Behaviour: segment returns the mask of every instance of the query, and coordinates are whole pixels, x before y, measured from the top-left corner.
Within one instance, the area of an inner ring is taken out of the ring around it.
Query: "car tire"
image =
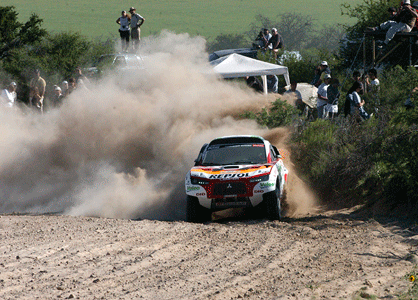
[[[195,197],[189,196],[188,195],[186,200],[187,202],[186,220],[189,222],[197,223],[201,223],[211,221],[211,217],[212,213],[210,209],[205,208],[200,205],[198,199]]]
[[[265,194],[264,197],[265,206],[267,218],[270,220],[281,220],[281,202],[280,197],[281,195],[279,185],[277,182],[276,186],[276,190],[272,192]]]

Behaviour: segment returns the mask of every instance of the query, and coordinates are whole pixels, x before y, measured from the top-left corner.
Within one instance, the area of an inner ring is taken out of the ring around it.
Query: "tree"
[[[17,37],[19,30],[22,24],[17,21],[18,14],[14,11],[14,6],[8,6],[6,7],[0,7],[0,47],[2,47],[6,44],[13,40]]]
[[[32,45],[40,41],[43,37],[47,35],[47,31],[41,28],[42,21],[36,14],[32,14],[29,20],[24,25],[17,21],[18,14],[13,6],[8,6],[6,7],[0,7],[0,59],[8,57],[10,55],[10,51],[28,44]]]

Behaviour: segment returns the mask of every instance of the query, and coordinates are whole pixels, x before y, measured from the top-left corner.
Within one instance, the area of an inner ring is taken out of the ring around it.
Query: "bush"
[[[242,115],[243,118],[247,118],[256,120],[258,124],[271,128],[289,125],[294,119],[297,114],[297,110],[293,106],[289,104],[285,101],[278,99],[272,103],[269,108],[264,108],[259,112],[247,112]]]

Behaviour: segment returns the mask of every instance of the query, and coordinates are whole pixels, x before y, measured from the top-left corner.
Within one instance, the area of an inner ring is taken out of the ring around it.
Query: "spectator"
[[[333,78],[335,79],[332,79],[330,84],[328,88],[327,89],[327,93],[328,103],[325,107],[325,110],[327,115],[329,119],[332,119],[338,115],[338,102],[340,95],[339,88],[340,84],[338,78]]]
[[[264,50],[267,50],[268,47],[270,49],[269,45],[270,46],[271,44],[271,48],[274,54],[274,57],[277,58],[277,55],[280,49],[283,49],[284,45],[283,40],[281,36],[278,32],[276,28],[272,28],[272,36],[267,43],[267,44],[264,48]]]
[[[328,89],[331,78],[330,74],[325,74],[324,78],[324,82],[318,87],[317,96],[318,94],[317,101],[317,106],[318,118],[324,118],[325,108],[325,107],[328,103],[327,89]]]
[[[362,86],[361,92],[361,96],[362,95],[364,91],[363,88],[364,86],[363,85],[361,73],[357,70],[355,70],[354,72],[353,70],[352,80],[353,78],[354,82],[351,88],[350,87],[350,91],[354,86],[354,83],[357,82]]]
[[[410,0],[405,0],[400,9],[399,13],[395,16],[393,20],[389,20],[381,24],[377,27],[371,28],[371,31],[382,30],[387,31],[385,40],[379,45],[379,48],[381,48],[388,45],[391,40],[392,40],[396,33],[401,32],[410,32],[415,26],[418,15],[417,11],[411,6]]]
[[[3,89],[0,96],[1,104],[2,104],[7,107],[12,107],[16,105],[17,97],[16,88],[17,90],[17,85],[15,82],[11,82],[7,88]]]
[[[130,23],[131,27],[131,36],[133,44],[133,49],[136,50],[138,49],[140,41],[140,27],[144,24],[145,20],[142,16],[137,13],[136,14],[136,9],[132,6],[129,11],[131,14],[131,19]]]
[[[272,50],[273,46],[272,44],[268,44],[269,41],[272,36],[272,35],[267,28],[264,28],[263,31],[263,46],[261,47],[266,48],[266,47],[271,50]]]
[[[125,10],[121,12],[121,17],[119,17],[116,21],[116,23],[120,25],[120,27],[119,31],[121,40],[122,51],[127,51],[129,46],[130,33],[129,30],[130,18],[127,14]]]
[[[76,86],[78,90],[82,90],[87,91],[89,90],[85,84],[84,80],[80,78],[80,79],[77,80]]]
[[[255,90],[255,91],[263,93],[263,86],[260,81],[259,79],[254,76],[246,76],[245,78],[247,85]]]
[[[54,88],[54,94],[52,98],[52,105],[53,107],[57,107],[61,105],[63,100],[64,96],[62,93],[62,89],[57,85],[55,85]]]
[[[267,89],[269,93],[278,93],[278,77],[275,75],[267,75]]]
[[[324,81],[325,74],[326,75],[330,75],[331,77],[331,71],[326,61],[322,61],[315,71],[315,76],[313,81],[313,85],[316,87],[319,87]]]
[[[76,80],[74,77],[71,77],[68,82],[69,86],[68,87],[68,91],[67,95],[71,94],[73,91],[77,89]]]
[[[311,86],[312,85],[316,87],[317,87],[317,85],[320,79],[321,73],[321,71],[320,66],[317,66],[314,71],[314,76],[311,82]]]
[[[31,88],[32,94],[32,98],[31,96],[29,104],[37,110],[42,113],[43,111],[43,102],[44,98],[41,95],[39,88],[36,85],[32,90]]]
[[[370,91],[374,93],[376,93],[379,91],[380,87],[380,82],[378,78],[377,77],[377,70],[375,69],[371,69],[370,71],[369,69],[368,75],[365,79],[365,82],[368,88],[368,91]]]
[[[352,89],[349,90],[348,98],[349,98],[351,106],[350,114],[359,121],[362,119],[368,119],[370,118],[369,114],[365,111],[364,106],[365,102],[360,96],[362,86],[359,82],[355,82],[353,85]]]
[[[389,7],[388,10],[389,16],[390,14],[389,20],[394,20],[397,14],[397,11],[395,7]]]
[[[295,81],[291,81],[290,89],[285,92],[284,94],[293,96],[295,99],[295,107],[303,111],[304,109],[304,104],[302,100],[302,96],[300,92],[297,89],[297,82]]]
[[[29,102],[30,106],[34,106],[36,108],[41,112],[43,112],[43,106],[44,98],[45,94],[46,84],[45,80],[40,76],[40,70],[36,69],[34,72],[34,76],[31,80],[29,85],[30,89],[29,96]]]
[[[82,72],[82,71],[81,67],[77,67],[75,71],[75,76],[74,76],[76,80],[77,83],[80,79],[81,80],[86,84],[89,85],[90,81],[89,80]]]
[[[69,92],[69,85],[68,81],[63,81],[61,85],[61,88],[63,97],[64,97],[68,96]]]

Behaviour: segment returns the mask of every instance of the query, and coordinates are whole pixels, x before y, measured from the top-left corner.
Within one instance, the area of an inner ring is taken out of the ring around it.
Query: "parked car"
[[[84,73],[85,73],[87,77],[97,78],[101,76],[105,72],[108,70],[114,70],[122,72],[129,72],[136,71],[139,69],[144,69],[144,63],[142,57],[135,54],[127,53],[119,53],[113,54],[101,55],[91,67],[84,69]]]
[[[214,52],[209,55],[209,60],[210,62],[215,60],[221,57],[229,55],[235,53],[252,58],[257,58],[257,49],[249,48],[238,48],[236,49],[231,49],[219,50]]]
[[[232,208],[245,208],[252,209],[257,207],[269,220],[281,220],[281,203],[285,195],[285,186],[287,181],[288,171],[277,148],[262,137],[241,135],[221,137],[203,145],[195,162],[195,166],[187,173],[185,180],[187,214],[187,221],[194,222],[201,222],[210,221],[212,212]]]

